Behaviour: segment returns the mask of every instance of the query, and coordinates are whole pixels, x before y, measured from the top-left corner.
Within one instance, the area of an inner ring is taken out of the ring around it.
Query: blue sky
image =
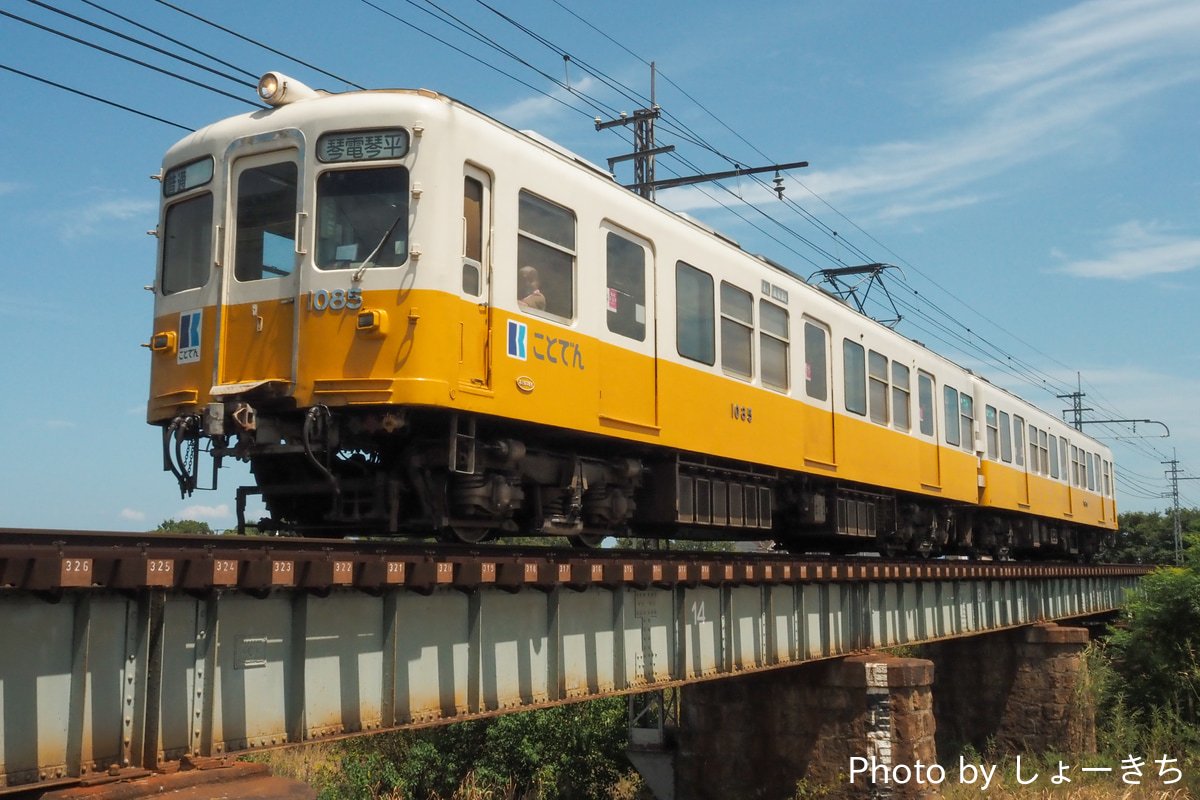
[[[275,54],[153,0],[113,0],[104,7],[178,41],[167,43],[81,0],[52,0],[52,6],[245,80],[274,68],[322,89],[420,87],[442,91],[520,129],[533,129],[597,163],[630,150],[629,133],[596,132],[592,120],[645,106],[652,60],[657,65],[658,144],[676,144],[677,154],[660,158],[658,177],[807,160],[811,166],[785,175],[786,202],[748,178],[659,193],[661,204],[691,214],[806,277],[818,269],[871,262],[896,263],[887,280],[904,316],[898,330],[1057,413],[1079,377],[1090,419],[1154,419],[1169,426],[1087,425],[1114,448],[1123,510],[1168,509],[1163,461],[1177,457],[1184,475],[1200,475],[1200,213],[1200,5],[1191,0],[972,3],[857,0],[835,3],[606,2],[438,0],[245,2],[177,0],[177,6],[286,55]],[[219,528],[232,526],[234,488],[248,478],[241,468],[223,470],[220,489],[183,500],[161,465],[159,432],[144,423],[151,314],[155,227],[161,154],[185,131],[0,69],[0,277],[0,526],[148,530],[169,517],[202,519]],[[0,0],[0,10],[229,92],[223,96],[0,15],[0,64],[190,128],[248,110],[254,89],[147,50],[25,0]],[[464,23],[495,48],[438,20],[438,7]],[[1200,482],[1180,482],[1183,506],[1200,505]],[[183,43],[230,64],[221,66],[183,48]]]

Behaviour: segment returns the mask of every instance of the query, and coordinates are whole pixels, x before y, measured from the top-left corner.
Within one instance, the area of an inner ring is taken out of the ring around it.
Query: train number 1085
[[[337,289],[330,291],[322,289],[315,290],[309,293],[307,307],[309,311],[322,311],[326,310],[335,311],[348,310],[352,311],[360,309],[363,303],[360,288],[352,288],[347,290]]]

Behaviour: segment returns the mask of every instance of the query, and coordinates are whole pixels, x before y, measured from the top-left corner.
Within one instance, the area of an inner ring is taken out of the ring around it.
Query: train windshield
[[[317,226],[316,265],[323,269],[348,269],[366,266],[391,267],[402,265],[408,257],[408,170],[403,167],[385,167],[328,171],[319,176],[317,188]]]

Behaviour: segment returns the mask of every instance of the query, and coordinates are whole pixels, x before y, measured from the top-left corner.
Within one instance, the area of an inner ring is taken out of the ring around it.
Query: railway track
[[[166,534],[0,528],[0,589],[55,593],[67,590],[137,590],[151,588],[197,591],[235,589],[261,594],[276,588],[304,589],[319,593],[342,587],[376,593],[396,587],[427,594],[442,586],[469,590],[489,585],[505,590],[604,587],[743,585],[819,582],[883,582],[933,580],[982,580],[1137,575],[1151,571],[1143,565],[1125,565],[937,560],[895,560],[872,557],[836,557],[771,553],[597,549],[452,545],[407,541]]]

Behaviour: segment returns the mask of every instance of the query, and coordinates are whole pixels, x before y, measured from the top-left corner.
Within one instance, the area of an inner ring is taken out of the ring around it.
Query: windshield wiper
[[[407,207],[403,208],[389,227],[380,241],[352,276],[352,282],[361,282],[366,270],[372,265],[374,260],[381,251],[386,243],[390,240],[398,225],[407,215]]]

